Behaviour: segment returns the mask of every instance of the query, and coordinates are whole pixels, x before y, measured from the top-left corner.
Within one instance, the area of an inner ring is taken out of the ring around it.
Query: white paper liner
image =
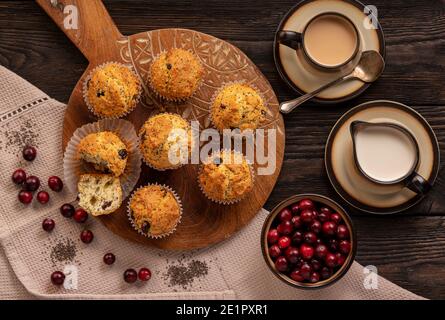
[[[192,94],[188,97],[182,98],[169,98],[164,96],[157,91],[154,86],[152,82],[151,73],[151,66],[152,68],[154,62],[159,58],[161,54],[165,53],[169,50],[162,50],[160,53],[155,56],[150,67],[148,74],[148,82],[150,89],[154,92],[158,99],[167,101],[169,102],[182,103],[186,101],[192,97],[198,92],[202,85],[203,81],[203,77],[200,79],[196,88]],[[182,49],[188,51],[194,56],[196,60],[201,66],[204,71],[205,69],[203,65],[196,56],[191,50],[182,48],[178,48],[178,49]]]
[[[256,177],[254,169],[252,164],[246,163],[248,164],[252,180],[252,189],[248,192],[244,194],[239,198],[230,200],[225,200],[215,199],[206,193],[201,183],[199,178],[202,172],[204,164],[200,164],[197,177],[198,184],[201,191],[206,197],[208,199],[216,203],[224,205],[230,205],[239,202],[245,198],[247,194],[249,194],[252,190],[254,186]],[[218,152],[215,152],[210,155],[207,159],[207,160],[213,157],[219,153],[226,151],[230,152],[233,151],[235,154],[240,155],[247,161],[242,153],[235,151],[226,149],[223,149]]]
[[[134,127],[129,121],[120,119],[104,119],[93,123],[87,124],[77,129],[73,134],[66,148],[63,161],[64,175],[65,183],[70,191],[76,194],[78,193],[77,185],[81,174],[92,173],[91,167],[79,158],[77,148],[81,140],[89,134],[107,131],[115,133],[123,142],[126,146],[128,153],[127,164],[123,173],[119,178],[121,183],[124,200],[129,195],[134,188],[140,176],[142,159],[139,149],[139,140]]]
[[[82,87],[83,97],[84,101],[88,108],[90,112],[100,119],[118,119],[124,117],[133,111],[139,103],[141,98],[142,90],[142,84],[138,76],[132,66],[123,64],[123,63],[113,61],[109,61],[101,64],[97,66],[92,70],[89,73],[84,80]],[[91,78],[94,73],[98,70],[110,64],[116,64],[128,68],[134,75],[138,82],[138,93],[136,98],[134,101],[134,105],[128,109],[125,113],[119,115],[111,116],[106,116],[97,114],[88,99],[88,89],[87,85]]]
[[[181,222],[183,211],[182,202],[176,191],[164,184],[152,183],[145,185],[138,188],[133,192],[128,202],[127,207],[127,216],[130,223],[134,230],[136,230],[139,234],[148,238],[156,239],[160,239],[172,234],[176,231],[177,225]],[[169,232],[159,235],[146,234],[136,225],[131,215],[130,204],[136,192],[148,186],[159,186],[164,188],[171,192],[175,198],[179,206],[180,212],[179,217],[176,222],[175,226]]]

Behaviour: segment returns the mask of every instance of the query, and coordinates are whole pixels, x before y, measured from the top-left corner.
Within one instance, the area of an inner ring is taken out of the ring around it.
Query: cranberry
[[[53,219],[52,219],[47,218],[43,220],[42,225],[43,230],[48,231],[46,232],[51,232],[54,228],[55,227],[55,223]]]
[[[305,210],[301,212],[300,217],[302,222],[306,224],[310,224],[313,220],[314,216],[313,215],[313,211],[311,210]]]
[[[125,282],[129,283],[133,283],[136,282],[137,278],[138,278],[138,274],[137,274],[136,270],[132,269],[127,269],[126,271],[125,269],[124,276],[123,275]]]
[[[327,279],[331,277],[333,273],[332,269],[331,269],[327,267],[323,267],[320,272],[321,278],[323,279]]]
[[[273,244],[277,242],[279,238],[279,235],[277,230],[275,229],[270,229],[267,235],[267,240],[269,244]]]
[[[48,192],[44,191],[39,191],[41,192],[38,192],[37,196],[37,200],[42,204],[46,204],[49,200],[50,197],[49,196]]]
[[[342,219],[340,215],[337,213],[333,213],[332,215],[331,213],[330,220],[336,224],[337,224],[341,223]]]
[[[336,229],[336,224],[330,221],[326,221],[328,222],[324,222],[322,226],[322,230],[323,234],[327,236],[331,236],[335,235]]]
[[[306,262],[304,262],[301,267],[300,270],[300,272],[304,279],[308,280],[310,277],[311,271],[312,273],[312,268],[310,264]]]
[[[320,212],[318,216],[319,221],[322,223],[329,221],[330,217],[331,216],[326,213],[322,212]]]
[[[94,238],[94,237],[93,233],[89,230],[85,230],[81,232],[80,238],[82,242],[88,244],[92,242]]]
[[[315,256],[320,259],[323,259],[326,255],[328,253],[328,249],[326,245],[322,244],[318,244],[315,249]]]
[[[306,232],[303,237],[304,238],[304,242],[310,244],[315,244],[317,239],[317,235],[316,237],[315,233],[311,232]]]
[[[31,146],[27,146],[23,149],[22,153],[23,157],[26,161],[32,161],[36,158],[37,154],[37,149]]]
[[[333,268],[337,266],[337,256],[336,258],[335,254],[328,252],[325,258],[325,265],[328,267]]]
[[[291,241],[289,237],[285,236],[281,237],[278,241],[278,245],[280,249],[284,249],[288,247],[291,243]]]
[[[319,271],[321,268],[321,263],[320,261],[316,259],[312,259],[310,263],[311,265],[313,270],[315,271]]]
[[[291,211],[287,208],[284,208],[279,214],[278,216],[280,221],[290,221],[292,219],[292,215]]]
[[[349,229],[346,227],[347,226],[342,224],[337,227],[337,238],[342,239],[348,239],[349,237]]]
[[[33,198],[33,194],[32,193],[28,191],[23,191],[23,190],[19,192],[18,197],[19,201],[24,204],[30,204]]]
[[[332,213],[332,210],[328,207],[324,207],[326,206],[320,208],[320,213],[325,213],[329,215],[329,217]]]
[[[294,228],[297,228],[298,229],[302,227],[302,222],[300,216],[295,216],[291,219],[292,225],[293,223]]]
[[[55,176],[52,176],[48,178],[48,185],[50,189],[56,192],[60,192],[63,188],[63,183],[61,179],[59,177]]]
[[[329,250],[332,252],[334,252],[338,251],[338,247],[339,245],[338,240],[334,239],[330,239],[328,243]]]
[[[51,280],[52,284],[59,286],[63,284],[65,279],[65,276],[63,272],[59,271],[56,271],[51,274]]]
[[[312,210],[314,208],[314,204],[312,200],[308,199],[304,199],[300,201],[298,205],[299,205],[299,209],[302,211],[310,209]]]
[[[346,258],[343,254],[339,253],[336,253],[337,264],[338,266],[342,266],[344,263],[346,259]]]
[[[147,268],[141,268],[138,273],[138,276],[141,281],[147,281],[151,279],[151,271]]]
[[[341,253],[348,255],[351,249],[351,243],[349,241],[343,240],[339,242],[339,249]]]
[[[80,223],[84,223],[88,218],[88,214],[84,209],[80,208],[79,208],[75,210],[74,215],[73,217],[76,222]]]
[[[30,176],[26,178],[25,183],[25,189],[26,191],[30,191],[32,192],[37,190],[40,186],[40,179],[35,176]]]
[[[271,258],[274,259],[280,256],[281,254],[281,249],[277,246],[279,245],[272,245],[269,249],[268,251]]]
[[[304,281],[304,277],[301,275],[301,271],[297,269],[293,271],[292,271],[290,275],[291,279],[293,279],[293,280],[298,282],[302,282]]]
[[[299,260],[299,252],[297,248],[293,247],[288,247],[285,252],[285,255],[288,261],[292,264],[296,264]]]
[[[321,224],[320,221],[316,220],[314,220],[311,224],[309,228],[310,228],[310,230],[316,234],[320,233],[322,224],[321,226]]]
[[[279,257],[278,257],[275,263],[275,266],[278,271],[282,272],[286,272],[288,269],[288,263],[285,257],[281,256]]]
[[[16,184],[20,185],[24,183],[26,179],[26,172],[22,169],[16,169],[12,175],[12,181]]]
[[[73,206],[70,204],[63,204],[60,209],[61,215],[67,218],[71,218],[74,214],[75,210]]]
[[[302,244],[300,247],[300,253],[301,257],[305,260],[309,260],[313,257],[314,253],[314,251],[313,247],[307,244]]]
[[[291,206],[291,210],[294,215],[298,214],[299,210],[299,205],[296,203]]]
[[[280,235],[287,235],[291,234],[293,230],[293,226],[291,221],[287,221],[287,220],[282,222],[277,226],[277,230]]]
[[[295,244],[301,244],[303,240],[303,236],[302,232],[298,231],[297,231],[293,234],[292,238],[292,242]]]
[[[320,279],[320,274],[317,272],[313,272],[310,274],[309,281],[309,282],[314,283],[318,282]]]
[[[103,258],[104,263],[108,265],[112,265],[115,261],[116,259],[114,254],[112,253],[106,253]]]

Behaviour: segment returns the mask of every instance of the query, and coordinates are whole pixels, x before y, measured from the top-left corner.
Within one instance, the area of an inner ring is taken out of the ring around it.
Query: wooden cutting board
[[[117,212],[100,218],[107,228],[122,237],[140,243],[164,249],[185,250],[207,247],[228,238],[248,223],[264,205],[276,182],[282,165],[284,151],[285,135],[283,119],[279,112],[277,99],[270,84],[260,71],[242,51],[229,43],[206,34],[186,29],[166,29],[149,31],[129,36],[122,36],[100,0],[36,0],[39,4],[86,57],[89,61],[88,67],[74,89],[69,101],[63,124],[63,152],[74,131],[80,126],[97,120],[88,110],[82,98],[82,85],[84,77],[96,66],[106,61],[115,61],[132,65],[144,83],[144,91],[141,103],[137,107],[127,118],[138,130],[150,115],[163,111],[175,112],[190,120],[199,120],[202,129],[210,127],[209,110],[211,97],[222,84],[235,81],[244,81],[254,85],[266,99],[269,110],[264,129],[276,129],[276,169],[272,175],[257,176],[254,189],[246,198],[237,204],[226,206],[215,204],[205,198],[199,189],[197,182],[198,165],[188,165],[173,171],[158,172],[149,168],[144,165],[137,186],[153,182],[164,183],[176,190],[182,200],[184,209],[182,221],[175,233],[161,240],[153,240],[145,238],[132,229],[126,217],[127,200]],[[158,100],[147,86],[148,72],[151,62],[160,52],[175,47],[190,49],[198,56],[205,68],[205,78],[199,90],[193,97],[183,104],[166,103]],[[64,20],[70,25],[70,5],[75,5],[78,13],[78,28],[66,30]]]

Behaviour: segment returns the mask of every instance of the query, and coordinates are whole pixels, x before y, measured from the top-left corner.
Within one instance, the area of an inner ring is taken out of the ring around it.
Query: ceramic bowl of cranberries
[[[321,288],[329,285],[340,279],[349,269],[354,259],[356,250],[356,237],[352,221],[344,209],[334,201],[324,196],[312,194],[302,194],[293,196],[282,202],[270,212],[263,226],[261,240],[262,252],[266,262],[270,269],[279,279],[292,286],[300,288]]]

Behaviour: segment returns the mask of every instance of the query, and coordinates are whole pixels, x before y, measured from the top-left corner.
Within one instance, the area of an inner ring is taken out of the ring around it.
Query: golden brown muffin
[[[246,160],[241,154],[225,150],[224,151],[215,153],[202,165],[198,179],[201,188],[205,195],[211,200],[222,203],[228,204],[242,199],[246,194],[252,190],[254,179],[250,168]]]
[[[116,63],[109,63],[101,67],[95,69],[91,75],[91,79],[87,80],[84,94],[87,104],[95,115],[105,118],[115,118],[124,116],[132,110],[137,104],[141,91],[140,81],[131,69],[123,65]]]
[[[179,49],[172,49],[162,53],[152,64],[150,70],[150,83],[153,90],[160,96],[168,100],[184,100],[192,96],[198,88],[204,73],[204,69],[195,56],[190,52],[186,50],[177,48]]]
[[[259,94],[252,88],[244,84],[237,83],[226,86],[219,92],[213,102],[211,109],[211,118],[216,128],[220,131],[224,129],[239,129],[242,131],[248,129],[255,130],[265,120],[266,112],[266,108],[263,100]]]
[[[182,154],[182,156],[189,156],[192,146],[191,128],[187,120],[176,114],[163,113],[154,116],[148,119],[141,128],[139,133],[140,141],[140,149],[145,162],[150,166],[159,170],[172,169],[180,167],[183,163],[171,163],[169,157],[170,150],[173,146],[172,152],[176,151],[174,155],[179,159],[181,155],[181,147],[188,151],[188,154]],[[185,137],[177,134],[179,133],[186,133],[188,138],[184,141]],[[177,131],[174,129],[180,129]]]
[[[124,171],[127,163],[128,154],[127,147],[117,135],[111,132],[103,131],[104,132],[92,133],[83,138],[78,145],[78,154],[80,158],[87,162],[94,164],[95,169],[106,173],[110,172],[117,177],[121,175]]]
[[[171,190],[163,186],[155,185],[149,185],[144,187],[143,187],[134,192],[129,204],[129,214],[135,228],[144,235],[158,237],[166,235],[170,233],[174,230],[180,219],[182,212],[181,205]]]

